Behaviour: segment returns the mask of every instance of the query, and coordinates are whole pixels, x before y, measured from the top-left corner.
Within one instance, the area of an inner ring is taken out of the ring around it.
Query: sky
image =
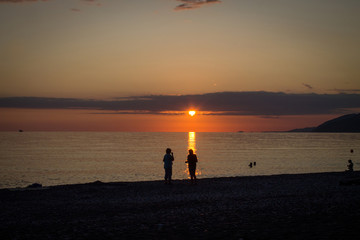
[[[32,131],[256,131],[280,131],[304,127],[316,126],[327,120],[347,113],[360,112],[360,14],[360,1],[354,0],[302,0],[118,0],[0,0],[0,131],[14,131],[21,129]],[[186,114],[189,109],[197,110],[197,114],[193,118]]]

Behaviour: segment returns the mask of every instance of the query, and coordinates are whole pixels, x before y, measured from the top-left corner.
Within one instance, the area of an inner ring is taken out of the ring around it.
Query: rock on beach
[[[322,173],[285,175],[200,179],[197,185],[191,185],[188,180],[175,180],[172,185],[166,185],[161,181],[139,182],[94,183],[45,187],[35,191],[27,189],[0,189],[0,234],[3,239],[245,239],[357,239],[360,235],[360,184],[345,185],[340,183],[360,178],[360,172],[346,173],[338,173]]]

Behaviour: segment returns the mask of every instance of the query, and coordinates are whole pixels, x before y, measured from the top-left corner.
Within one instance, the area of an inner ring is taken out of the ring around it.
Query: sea
[[[354,170],[360,170],[360,133],[287,133],[283,132],[251,133],[235,132],[217,133],[195,132],[172,133],[136,132],[0,132],[0,188],[10,188],[25,187],[34,183],[38,183],[44,186],[85,183],[98,181],[105,182],[128,182],[162,180],[164,178],[163,159],[166,148],[171,148],[175,158],[173,166],[173,179],[185,179],[189,178],[187,167],[185,162],[189,149],[193,149],[198,157],[197,178],[229,177],[328,172],[341,172],[346,170],[349,158],[354,162]]]

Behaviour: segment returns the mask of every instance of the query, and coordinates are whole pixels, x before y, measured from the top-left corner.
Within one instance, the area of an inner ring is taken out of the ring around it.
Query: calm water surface
[[[347,160],[351,158],[354,163],[354,170],[360,170],[360,134],[328,133],[180,133],[163,133],[85,132],[0,132],[0,188],[23,187],[36,182],[45,186],[65,184],[93,182],[99,180],[104,182],[125,181],[162,180],[164,173],[162,159],[167,147],[172,148],[175,158],[173,169],[173,178],[178,179],[188,178],[185,161],[188,148],[194,148],[199,160],[197,175],[201,178],[231,176],[242,176],[341,171],[346,170]],[[248,167],[249,163],[256,161],[256,167]],[[354,153],[350,153],[350,149],[354,149]]]

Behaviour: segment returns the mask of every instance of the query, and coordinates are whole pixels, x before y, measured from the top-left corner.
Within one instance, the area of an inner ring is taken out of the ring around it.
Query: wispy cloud
[[[97,100],[66,98],[13,97],[7,98],[0,98],[0,108],[24,108],[47,109],[87,109],[113,111],[119,114],[127,113],[150,114],[179,114],[191,108],[197,109],[207,115],[253,115],[270,116],[293,115],[324,114],[345,114],[360,108],[360,94],[294,94],[267,92],[220,92],[197,95],[182,95],[178,96],[154,95],[135,97],[120,98],[112,100]]]
[[[199,8],[208,5],[216,3],[221,3],[221,1],[219,0],[175,0],[181,2],[181,4],[177,5],[174,9],[175,11],[188,10]],[[0,4],[3,3],[24,3],[29,2],[27,3],[34,2],[46,2],[51,0],[0,0]],[[81,2],[88,5],[97,6],[101,6],[102,4],[102,0],[78,0],[78,2]],[[72,9],[77,9],[72,7],[71,11],[75,11]]]
[[[302,85],[309,89],[313,89],[314,88],[310,85],[305,83],[302,83]]]
[[[100,0],[79,0],[89,5],[101,6],[102,4],[101,5]]]
[[[175,7],[174,11],[189,10],[194,9],[202,7],[206,5],[217,3],[221,3],[221,1],[219,0],[176,0],[183,3]]]

